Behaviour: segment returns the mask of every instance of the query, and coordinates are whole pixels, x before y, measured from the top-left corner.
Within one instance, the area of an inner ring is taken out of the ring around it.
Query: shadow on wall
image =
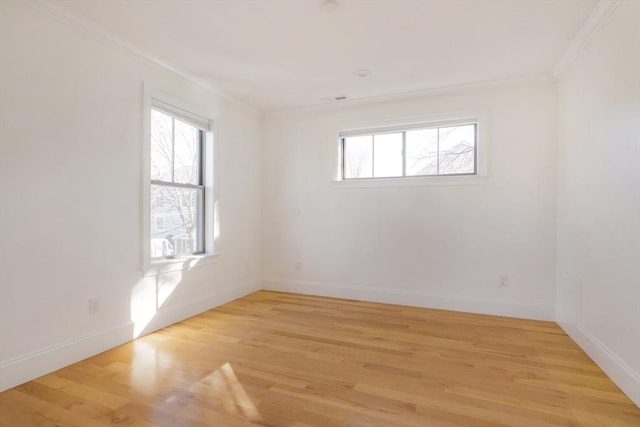
[[[185,280],[191,270],[196,267],[201,260],[185,260],[185,261],[172,264],[171,269],[173,271],[168,271],[143,277],[133,288],[131,292],[130,305],[130,311],[131,321],[133,325],[132,340],[148,333],[155,329],[150,327],[151,322],[157,317],[161,310],[168,302],[181,283]]]

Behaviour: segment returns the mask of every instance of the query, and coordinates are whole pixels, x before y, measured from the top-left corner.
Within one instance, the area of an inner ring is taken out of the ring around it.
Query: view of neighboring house
[[[203,214],[202,205],[203,195],[201,158],[202,150],[202,133],[197,127],[173,117],[160,110],[153,109],[151,113],[151,172],[152,184],[151,188],[150,257],[155,258],[202,252],[202,220]]]
[[[184,221],[183,218],[195,218],[196,214],[196,205],[195,200],[185,206],[176,206],[170,202],[165,198],[159,197],[152,201],[151,232],[151,258],[197,252],[195,230],[191,225],[191,221]]]

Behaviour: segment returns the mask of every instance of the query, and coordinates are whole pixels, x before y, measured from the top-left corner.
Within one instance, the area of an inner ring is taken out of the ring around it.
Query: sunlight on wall
[[[133,288],[131,292],[131,320],[134,324],[133,331],[133,339],[139,337],[156,315],[158,311],[168,300],[182,280],[182,271],[174,271],[147,277],[143,277]]]
[[[184,275],[199,264],[203,260],[200,258],[195,258],[171,265],[172,271],[166,271],[156,274],[143,277],[132,289],[130,301],[130,314],[133,325],[133,339],[137,338],[146,332],[151,332],[146,329],[152,320],[156,317],[161,308],[165,305],[185,278]]]
[[[213,216],[214,220],[213,235],[214,243],[214,247],[217,248],[216,244],[219,240],[220,234],[220,209],[219,202],[217,199],[214,203],[214,214]]]
[[[174,291],[178,285],[182,280],[182,273],[173,273],[160,276],[156,276],[156,308],[158,309],[163,306],[169,297]]]

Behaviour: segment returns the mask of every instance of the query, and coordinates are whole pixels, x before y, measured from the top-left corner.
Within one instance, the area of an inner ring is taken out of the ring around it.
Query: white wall
[[[558,289],[558,321],[569,333],[626,393],[640,406],[640,23],[640,2],[626,1],[620,4],[559,82],[559,140]]]
[[[263,125],[260,114],[163,70],[93,34],[57,20],[22,2],[0,2],[0,390],[14,385],[257,289],[262,275],[264,288],[543,319],[553,319],[556,302],[556,236],[557,240],[557,317],[562,325],[636,402],[640,404],[640,152],[640,33],[640,2],[623,2],[560,81],[560,158],[556,165],[556,85],[550,82],[532,82],[500,88],[470,90],[373,104],[270,114]],[[221,255],[211,264],[157,276],[141,277],[143,91],[142,82],[210,112],[218,119],[219,192],[221,207]],[[433,185],[402,187],[346,188],[331,181],[339,129],[465,110],[485,111],[489,178],[471,185]],[[89,316],[88,298],[100,297],[100,313]],[[498,275],[509,275],[509,287],[498,287]]]
[[[548,82],[531,82],[515,86],[453,93],[361,106],[267,114],[264,125],[263,200],[263,259],[264,287],[271,289],[546,319],[554,318],[555,285],[556,163],[556,86]],[[370,124],[462,110],[481,110],[486,111],[489,179],[477,185],[429,186],[386,188],[345,188],[331,182],[331,171],[335,169],[332,149],[338,142],[337,131]],[[509,287],[497,287],[500,274],[509,275]]]
[[[259,288],[260,266],[260,210],[261,114],[198,87],[92,34],[57,20],[23,2],[1,2],[0,7],[0,384],[1,390],[131,339],[134,335],[172,323]],[[217,116],[221,233],[220,254],[215,263],[169,274],[143,278],[141,272],[141,210],[143,81]],[[100,313],[89,316],[88,298],[100,297]],[[161,305],[156,314],[156,297]]]

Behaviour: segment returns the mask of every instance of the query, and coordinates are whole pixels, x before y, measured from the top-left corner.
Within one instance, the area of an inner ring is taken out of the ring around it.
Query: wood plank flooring
[[[9,426],[171,426],[286,426],[473,427],[504,426],[640,426],[640,411],[555,323],[526,320],[272,292],[260,291],[165,329],[17,387],[0,394],[0,426]]]

